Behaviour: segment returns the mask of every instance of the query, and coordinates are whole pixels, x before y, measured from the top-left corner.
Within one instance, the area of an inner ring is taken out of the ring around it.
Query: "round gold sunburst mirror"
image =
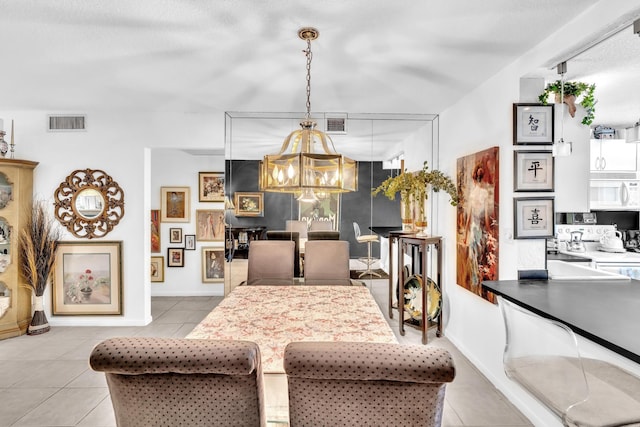
[[[102,237],[109,233],[119,222],[124,215],[124,193],[118,184],[107,174],[101,170],[84,169],[73,171],[59,186],[55,192],[55,215],[59,222],[63,225],[76,237],[89,239]]]

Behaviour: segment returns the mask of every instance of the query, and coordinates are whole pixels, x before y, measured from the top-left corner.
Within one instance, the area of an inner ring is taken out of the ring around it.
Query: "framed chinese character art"
[[[551,151],[514,151],[514,192],[549,192],[554,191],[554,158]]]
[[[554,237],[554,197],[532,197],[530,198],[514,198],[514,239],[541,239]]]
[[[554,105],[532,104],[513,104],[513,137],[514,145],[549,145],[553,144],[554,138]]]

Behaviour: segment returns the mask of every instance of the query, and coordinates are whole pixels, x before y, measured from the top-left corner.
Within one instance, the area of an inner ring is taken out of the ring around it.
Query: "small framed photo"
[[[178,244],[182,243],[182,239],[183,235],[182,228],[171,228],[169,229],[170,239],[170,243],[178,243]]]
[[[553,144],[554,138],[554,104],[547,105],[539,104],[518,103],[513,105],[513,141],[514,145],[549,145]]]
[[[223,172],[199,172],[199,202],[224,202],[224,191],[225,181]]]
[[[193,234],[188,234],[184,236],[185,240],[185,250],[195,250],[196,246],[196,236]]]
[[[225,253],[224,248],[210,247],[202,247],[202,282],[206,283],[215,282],[220,282],[224,281]]]
[[[168,260],[167,265],[169,267],[184,267],[184,248],[167,248],[167,256]]]
[[[190,222],[190,187],[161,187],[161,222]]]
[[[150,272],[151,282],[164,282],[164,256],[151,256],[150,265]]]
[[[121,315],[123,305],[122,260],[121,253],[122,241],[82,242],[59,242],[55,257],[52,287],[52,315]]]
[[[554,191],[554,158],[551,150],[547,151],[514,151],[514,192],[550,192]]]
[[[553,237],[554,233],[554,197],[532,197],[530,198],[514,198],[514,239],[541,239]]]
[[[196,210],[196,239],[199,241],[223,241],[225,233],[225,213],[223,209],[214,209],[210,210]]]
[[[260,217],[264,216],[264,201],[262,192],[237,192],[234,194],[235,210],[235,216],[240,217]]]
[[[157,253],[161,252],[160,226],[160,210],[151,210],[151,253]]]

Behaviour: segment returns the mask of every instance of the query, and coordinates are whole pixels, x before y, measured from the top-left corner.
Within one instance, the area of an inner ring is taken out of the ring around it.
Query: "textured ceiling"
[[[437,114],[546,37],[596,0],[459,0],[401,1],[371,0],[327,0],[305,1],[283,0],[51,0],[0,0],[0,36],[3,62],[0,83],[0,110],[30,110],[81,112],[97,110],[223,113],[227,111],[299,112],[305,109],[305,43],[296,36],[302,26],[316,26],[320,31],[320,38],[312,43],[312,110],[324,112]],[[585,73],[585,79],[598,76]],[[640,57],[636,50],[631,56]]]

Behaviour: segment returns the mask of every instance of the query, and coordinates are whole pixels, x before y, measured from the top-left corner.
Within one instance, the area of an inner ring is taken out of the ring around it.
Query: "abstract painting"
[[[456,244],[457,260],[457,273],[456,282],[466,289],[491,301],[494,295],[488,295],[482,291],[481,284],[483,280],[498,280],[499,198],[499,147],[493,147],[488,149],[457,159],[457,182],[459,201],[457,208],[457,240]]]

